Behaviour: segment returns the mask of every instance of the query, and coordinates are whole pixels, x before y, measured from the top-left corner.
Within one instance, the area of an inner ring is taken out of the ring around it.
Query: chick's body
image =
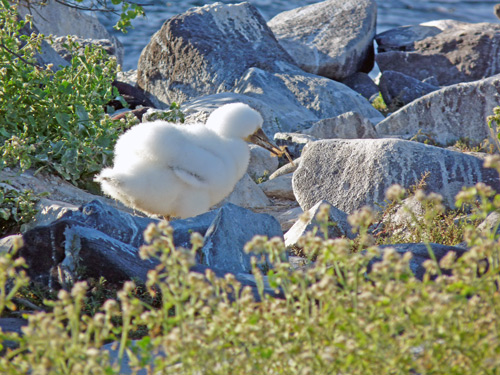
[[[236,103],[221,107],[212,113],[206,124],[181,125],[160,121],[139,124],[126,132],[117,141],[113,168],[105,168],[96,179],[106,194],[121,201],[126,205],[150,214],[155,214],[185,218],[205,212],[230,194],[238,180],[243,176],[247,169],[249,160],[249,149],[244,139],[262,126],[263,121],[259,113],[244,104]]]

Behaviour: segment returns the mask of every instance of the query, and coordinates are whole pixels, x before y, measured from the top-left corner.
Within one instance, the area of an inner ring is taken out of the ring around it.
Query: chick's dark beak
[[[264,148],[269,151],[276,156],[281,156],[283,153],[283,151],[270,141],[263,131],[261,127],[258,130],[251,135],[246,138],[245,140],[252,143]]]

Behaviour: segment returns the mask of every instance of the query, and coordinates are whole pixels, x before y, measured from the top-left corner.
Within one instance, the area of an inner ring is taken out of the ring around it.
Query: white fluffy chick
[[[261,115],[249,106],[242,103],[234,103],[222,106],[211,113],[206,124],[181,125],[162,121],[158,121],[136,125],[120,136],[115,146],[114,166],[102,170],[95,180],[100,183],[104,193],[132,208],[142,211],[148,214],[185,218],[201,214],[230,194],[247,169],[249,160],[249,149],[245,141],[249,141],[264,147],[276,155],[284,153],[270,142],[261,129],[263,122]]]

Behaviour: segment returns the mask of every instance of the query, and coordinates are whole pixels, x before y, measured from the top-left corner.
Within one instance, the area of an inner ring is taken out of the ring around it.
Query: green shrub
[[[493,110],[494,114],[488,117],[487,120],[491,135],[491,139],[497,150],[498,151],[500,152],[500,135],[499,131],[500,125],[500,106],[493,108]]]
[[[2,167],[15,165],[27,170],[30,166],[49,168],[75,184],[82,184],[101,168],[112,155],[112,146],[118,135],[114,123],[104,116],[106,103],[117,95],[111,84],[116,72],[116,63],[114,59],[108,58],[102,49],[93,49],[86,47],[83,57],[75,53],[70,66],[55,71],[50,67],[36,65],[35,53],[39,51],[43,36],[35,34],[27,36],[20,35],[21,28],[26,25],[26,21],[17,21],[16,8],[3,1],[0,5],[0,39],[2,43],[0,50],[0,122],[2,126],[0,133],[0,152]]]
[[[387,116],[390,111],[383,98],[380,92],[377,97],[373,100],[372,105],[372,106],[380,112],[385,116]]]
[[[2,236],[18,232],[22,224],[28,223],[33,219],[37,212],[35,206],[39,198],[38,196],[35,196],[33,192],[28,190],[20,192],[10,188],[2,184],[0,186],[0,232]]]
[[[262,301],[257,302],[248,288],[244,288],[231,276],[217,280],[211,270],[202,275],[188,271],[203,240],[199,235],[193,235],[193,249],[175,249],[172,237],[173,229],[165,222],[147,229],[145,236],[151,244],[140,249],[143,257],[156,257],[161,263],[149,273],[146,287],[153,296],[161,296],[161,305],[154,307],[137,296],[137,288],[133,282],[127,282],[115,299],[106,301],[94,315],[83,314],[89,293],[86,283],[76,283],[71,292],[61,291],[56,301],[45,303],[52,310],[29,315],[29,325],[22,338],[4,334],[2,338],[17,341],[19,349],[7,351],[0,359],[0,372],[7,374],[25,373],[29,370],[42,374],[118,374],[119,366],[108,362],[107,353],[98,349],[107,341],[115,340],[120,358],[127,352],[133,368],[148,368],[154,362],[155,372],[180,374],[431,374],[497,374],[500,369],[500,296],[498,292],[500,246],[495,232],[480,232],[471,227],[467,236],[472,249],[457,261],[450,255],[441,260],[440,266],[452,270],[452,276],[441,276],[435,260],[424,263],[428,272],[423,281],[416,280],[409,268],[410,254],[401,257],[388,249],[370,273],[366,273],[368,262],[379,253],[368,237],[358,245],[369,249],[366,255],[352,252],[349,240],[322,240],[311,235],[303,241],[305,252],[313,251],[317,254],[316,263],[303,270],[293,270],[280,256],[285,249],[281,240],[256,237],[245,247],[248,251],[268,253],[275,266],[268,274],[269,285],[284,292],[284,300],[263,295],[263,279],[256,263],[253,270]],[[480,184],[459,194],[459,205],[478,201],[475,214],[483,218],[493,209],[500,196],[493,196]],[[352,215],[350,220],[360,234],[366,234],[373,217],[367,210]],[[142,332],[142,338],[133,345],[130,337],[135,332]],[[165,356],[151,357],[159,349]]]

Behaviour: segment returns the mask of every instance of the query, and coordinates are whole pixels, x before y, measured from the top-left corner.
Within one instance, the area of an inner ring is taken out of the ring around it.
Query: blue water
[[[378,0],[378,10],[377,33],[399,26],[420,23],[440,19],[453,19],[468,22],[489,22],[500,23],[493,13],[493,7],[499,0],[464,1],[458,0]],[[174,15],[184,12],[191,7],[214,3],[215,1],[184,0],[168,1],[153,0],[150,6],[145,7],[147,17],[133,21],[134,29],[125,34],[114,33],[125,46],[125,58],[122,70],[136,69],[138,59],[142,50],[148,43],[152,35],[159,30],[165,21]],[[267,21],[278,13],[295,8],[318,2],[313,0],[248,0],[258,8]],[[111,32],[115,20],[102,15],[100,19]],[[242,1],[233,1],[223,0],[222,3],[238,3]],[[147,0],[139,1],[146,4]]]

